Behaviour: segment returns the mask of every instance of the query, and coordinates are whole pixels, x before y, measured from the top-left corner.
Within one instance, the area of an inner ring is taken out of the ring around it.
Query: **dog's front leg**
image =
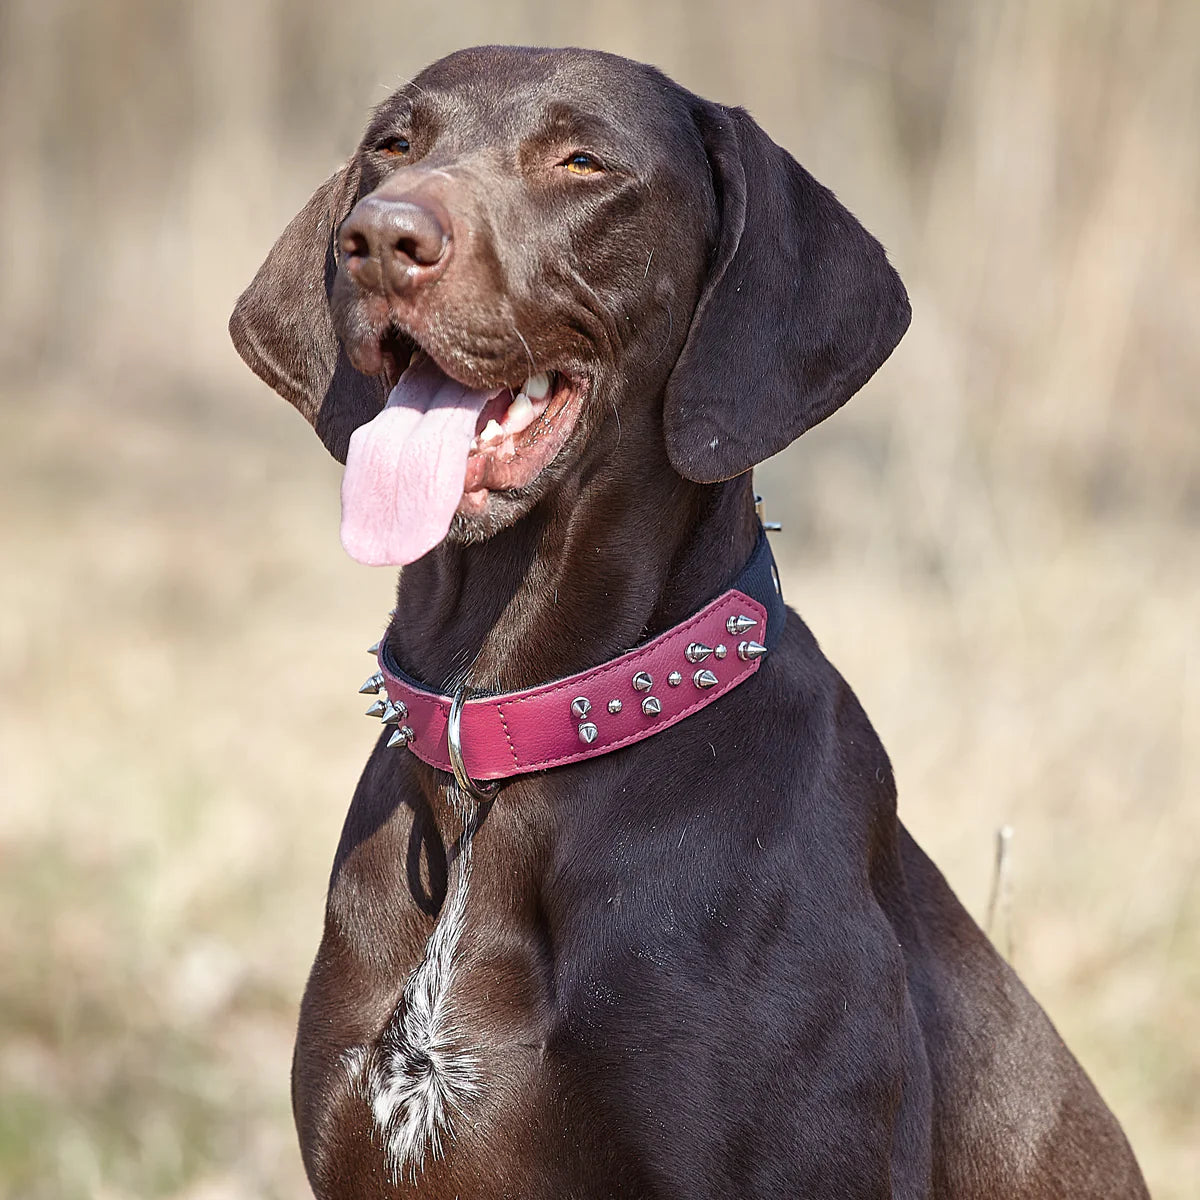
[[[579,913],[559,929],[561,944],[581,949],[559,959],[559,1029],[551,1041],[553,1059],[568,1078],[585,1080],[593,1121],[610,1153],[643,1165],[650,1196],[702,1198],[803,1196],[806,1200],[917,1200],[928,1195],[930,1171],[930,1092],[928,1068],[896,934],[871,894],[851,895],[858,880],[848,872],[797,872],[793,853],[781,849],[777,871],[759,861],[755,874],[719,875],[714,863],[667,862],[681,835],[672,831],[662,858],[641,838],[640,870],[615,888],[611,876],[568,880]]]

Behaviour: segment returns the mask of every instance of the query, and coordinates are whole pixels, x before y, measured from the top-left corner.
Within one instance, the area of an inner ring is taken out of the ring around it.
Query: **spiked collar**
[[[453,772],[461,788],[478,799],[490,798],[505,779],[610,753],[666,729],[717,700],[755,674],[764,655],[778,644],[787,618],[777,570],[765,533],[760,529],[756,546],[744,568],[725,591],[688,619],[622,655],[589,670],[523,691],[468,697],[463,689],[451,697],[424,688],[392,662],[383,639],[373,647],[379,667],[359,691],[377,694],[367,713],[395,727],[386,745],[409,750],[435,769]]]

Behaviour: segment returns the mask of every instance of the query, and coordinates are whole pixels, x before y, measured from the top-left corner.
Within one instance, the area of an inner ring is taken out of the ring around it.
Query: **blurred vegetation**
[[[547,3],[220,0],[183,6],[149,0],[8,0],[0,9],[0,563],[0,1170],[0,1196],[23,1200],[232,1199],[302,1195],[286,1082],[296,1005],[317,939],[325,878],[341,818],[372,735],[354,692],[392,593],[391,574],[354,567],[336,546],[337,470],[302,423],[243,369],[224,338],[226,312],[283,224],[354,143],[365,112],[401,79],[458,45],[492,41],[595,45],[656,63],[697,92],[747,107],[886,242],[914,298],[915,326],[886,369],[845,411],[762,470],[789,596],[863,699],[898,766],[902,814],[977,915],[985,911],[995,828],[1014,825],[1012,904],[996,934],[1123,1120],[1159,1200],[1191,1198],[1200,1169],[1200,805],[1200,555],[1200,329],[1200,7],[1189,0],[996,0],[669,1],[595,0],[585,11]]]

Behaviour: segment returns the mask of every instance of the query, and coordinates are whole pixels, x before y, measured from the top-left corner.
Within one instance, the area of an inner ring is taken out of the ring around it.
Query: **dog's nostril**
[[[389,207],[384,216],[385,233],[390,233],[392,252],[419,266],[433,266],[441,260],[445,252],[448,241],[446,230],[436,214],[423,206],[407,203],[398,203]]]
[[[423,239],[416,235],[407,234],[399,237],[394,241],[393,250],[399,254],[410,259],[418,265],[432,265],[439,260],[444,248],[444,238],[427,237]]]
[[[370,256],[370,246],[367,237],[357,230],[343,230],[340,241],[343,256],[347,258],[365,258]]]

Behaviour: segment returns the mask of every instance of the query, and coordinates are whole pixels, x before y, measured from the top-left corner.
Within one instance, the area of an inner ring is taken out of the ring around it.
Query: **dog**
[[[843,405],[891,354],[911,319],[906,291],[878,242],[742,110],[704,101],[649,67],[595,51],[481,47],[439,60],[376,108],[357,151],[292,220],[235,308],[230,334],[250,367],[303,414],[345,469],[342,541],[357,560],[405,566],[368,692],[385,727],[356,789],[333,864],[323,936],[301,1008],[293,1071],[294,1108],[306,1173],[318,1198],[758,1197],[1053,1200],[1147,1196],[1124,1134],[1048,1020],[899,822],[890,761],[855,697],[782,598],[755,510],[751,469]]]

